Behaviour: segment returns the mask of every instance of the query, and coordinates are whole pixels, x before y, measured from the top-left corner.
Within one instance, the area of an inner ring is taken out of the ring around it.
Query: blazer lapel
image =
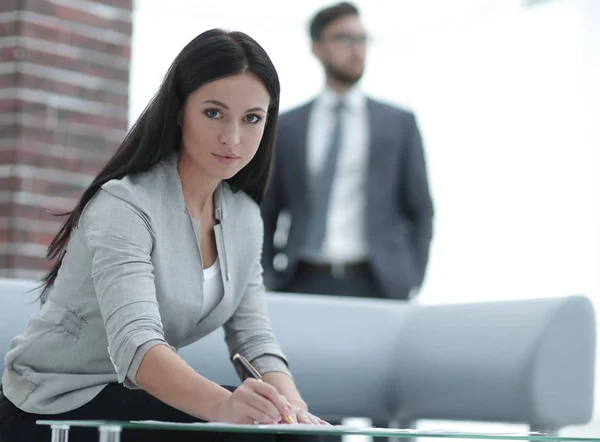
[[[367,99],[367,104],[369,124],[369,156],[367,184],[367,205],[376,200],[379,194],[379,179],[383,178],[381,172],[384,168],[383,166],[386,160],[386,145],[383,134],[385,134],[389,128],[385,128],[386,122],[381,114],[379,105],[372,99]]]
[[[307,155],[308,143],[309,117],[313,102],[311,102],[299,108],[298,107],[294,125],[296,132],[292,135],[288,141],[291,144],[293,153],[292,160],[292,165],[297,173],[297,183],[303,194],[307,194],[308,172]]]

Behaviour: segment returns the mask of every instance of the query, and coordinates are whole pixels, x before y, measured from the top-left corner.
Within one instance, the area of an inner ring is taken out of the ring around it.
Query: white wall
[[[600,8],[597,0],[553,0],[524,10],[518,0],[431,0],[409,1],[357,0],[374,38],[363,86],[368,93],[416,110],[425,139],[436,210],[435,234],[427,280],[420,299],[424,304],[564,295],[581,293],[600,300],[599,181],[593,176],[599,165],[600,88],[597,83],[600,63]],[[212,2],[174,1],[166,12],[161,0],[138,0],[136,5],[131,86],[131,119],[137,116],[156,89],[169,63],[189,40],[207,28],[218,27],[243,30],[257,39],[268,51],[281,74],[283,110],[307,100],[321,88],[322,73],[310,53],[306,28],[308,18],[316,9],[329,3],[317,0],[290,3],[273,0]]]

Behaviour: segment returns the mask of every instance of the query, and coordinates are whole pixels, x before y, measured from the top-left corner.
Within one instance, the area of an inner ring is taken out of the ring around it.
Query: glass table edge
[[[388,429],[382,428],[379,432],[368,428],[342,429],[337,431],[330,429],[320,432],[318,427],[307,429],[296,428],[287,430],[283,424],[280,431],[272,428],[245,426],[228,428],[174,423],[145,423],[125,421],[81,420],[77,421],[65,420],[37,420],[35,424],[51,426],[86,427],[119,427],[123,429],[143,429],[152,430],[163,429],[167,430],[192,431],[235,432],[293,434],[350,435],[383,436],[402,438],[415,438],[420,437],[429,438],[500,440],[554,441],[600,442],[600,437],[584,437],[547,435],[543,433],[506,433],[491,433],[441,431],[395,429]]]

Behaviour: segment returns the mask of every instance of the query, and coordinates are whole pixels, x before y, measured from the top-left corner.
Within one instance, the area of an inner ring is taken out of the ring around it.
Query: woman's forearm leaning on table
[[[219,421],[219,407],[228,399],[231,394],[228,390],[200,375],[178,355],[165,345],[156,345],[146,352],[137,372],[136,381],[138,386],[153,396],[171,406],[199,419],[207,421]]]

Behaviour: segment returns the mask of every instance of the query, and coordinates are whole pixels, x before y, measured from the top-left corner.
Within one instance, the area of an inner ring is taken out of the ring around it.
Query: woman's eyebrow
[[[229,106],[224,103],[217,100],[210,99],[203,102],[201,103],[204,104],[214,104],[219,106],[225,109],[229,110]],[[258,111],[266,113],[266,112],[263,108],[259,107],[252,107],[254,108],[247,109],[246,112],[256,112]]]

